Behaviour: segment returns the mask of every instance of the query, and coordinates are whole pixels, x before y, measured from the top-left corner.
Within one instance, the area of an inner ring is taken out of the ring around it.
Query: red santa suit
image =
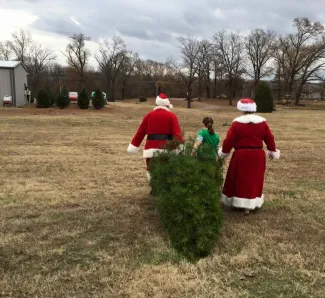
[[[219,151],[219,155],[222,159],[228,156],[233,148],[235,149],[231,159],[223,189],[221,200],[225,205],[250,210],[262,207],[264,200],[263,190],[264,180],[264,176],[266,168],[266,155],[263,149],[263,142],[265,142],[269,151],[268,155],[273,158],[280,158],[280,151],[276,149],[274,137],[265,119],[255,114],[247,114],[235,119],[227,134],[222,146]],[[254,101],[250,99],[243,99],[238,102],[238,109],[243,112],[256,112],[256,105]]]
[[[150,180],[149,169],[149,164],[152,157],[155,152],[163,150],[162,148],[167,142],[175,137],[182,143],[183,139],[177,116],[170,111],[173,107],[165,94],[160,94],[156,99],[156,107],[144,117],[137,131],[128,147],[127,151],[130,153],[137,153],[140,146],[145,136],[147,135],[147,139],[145,145],[143,153],[143,157],[146,159],[148,180]]]

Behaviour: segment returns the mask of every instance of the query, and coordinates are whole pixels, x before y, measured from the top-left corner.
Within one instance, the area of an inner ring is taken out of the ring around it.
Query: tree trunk
[[[112,82],[111,91],[112,89],[112,96],[111,99],[112,97],[112,102],[116,101],[115,100],[115,79],[113,79]]]
[[[34,77],[32,81],[32,88],[31,92],[35,94],[36,96],[34,97],[37,97],[39,85],[39,81],[38,78]]]
[[[80,73],[80,77],[79,90],[81,90],[85,87],[84,84],[84,73],[82,70]]]
[[[281,78],[279,74],[278,83],[278,93],[277,91],[278,102],[280,102],[281,98]]]
[[[290,95],[291,96],[293,95],[294,87],[294,77],[291,77],[290,80],[290,82],[288,82],[288,92]]]
[[[201,101],[202,91],[202,83],[201,79],[199,79],[198,90],[198,101],[200,102]]]
[[[299,106],[299,103],[300,101],[303,88],[303,84],[302,87],[298,87],[300,88],[296,91],[295,98],[295,105],[298,106]]]
[[[211,96],[210,91],[210,68],[208,64],[206,71],[206,77],[207,75],[205,83],[206,85],[206,97],[209,98],[210,98],[210,94]]]
[[[210,93],[210,80],[209,78],[206,84],[206,94],[207,98],[210,98],[211,94]]]
[[[122,83],[121,96],[123,101],[125,99],[125,95],[126,83],[124,80]]]
[[[232,106],[233,94],[232,88],[231,90],[230,88],[229,97],[229,105]]]
[[[325,98],[325,90],[320,92],[321,101],[323,101]]]
[[[232,106],[233,94],[232,81],[230,78],[229,83],[229,93],[228,91],[229,95],[229,105]]]
[[[216,92],[217,90],[217,72],[215,69],[214,76],[214,87],[213,94],[213,98],[216,98],[217,96]]]
[[[187,106],[190,110],[191,106],[191,87],[188,87],[187,90],[187,97],[186,98],[187,102]]]

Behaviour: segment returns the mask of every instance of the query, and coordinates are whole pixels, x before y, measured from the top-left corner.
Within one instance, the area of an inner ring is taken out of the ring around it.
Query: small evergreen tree
[[[220,204],[220,188],[222,184],[222,161],[214,158],[210,155],[204,155],[205,149],[200,150],[200,156],[196,158],[191,156],[193,145],[193,141],[189,141],[182,152],[178,154],[171,150],[176,147],[170,144],[164,148],[172,148],[155,154],[150,164],[151,185],[153,193],[157,198],[157,208],[164,227],[168,233],[173,247],[189,259],[193,261],[209,255],[214,247],[222,226],[223,216],[222,210]],[[211,153],[209,148],[206,152]]]
[[[65,94],[61,92],[61,93],[57,95],[55,102],[56,106],[57,106],[61,109],[63,109],[70,105],[70,100],[66,94]]]
[[[143,96],[139,97],[139,102],[147,102],[147,98]]]
[[[46,85],[45,89],[48,94],[50,102],[51,102],[51,106],[53,106],[55,102],[55,97],[51,89],[47,86]]]
[[[99,88],[95,91],[95,93],[92,99],[92,104],[95,110],[96,109],[100,109],[104,107],[106,103],[104,98],[103,97],[102,93]]]
[[[89,107],[90,100],[88,96],[87,92],[85,88],[84,87],[80,93],[79,92],[78,99],[78,105],[80,109],[88,109]]]
[[[269,86],[266,82],[261,81],[257,86],[255,93],[255,100],[257,107],[257,112],[264,113],[272,113],[273,109],[273,100],[271,88]]]
[[[69,98],[69,91],[66,85],[63,85],[61,92],[62,94],[68,98]]]
[[[37,108],[48,108],[52,106],[53,105],[51,96],[49,92],[45,89],[40,89],[37,95]]]

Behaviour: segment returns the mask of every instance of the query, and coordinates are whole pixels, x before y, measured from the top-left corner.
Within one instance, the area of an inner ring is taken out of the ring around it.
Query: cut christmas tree
[[[200,258],[208,256],[212,251],[216,243],[223,221],[223,215],[220,203],[220,191],[222,183],[222,161],[218,159],[213,158],[210,154],[204,155],[204,152],[210,152],[210,150],[201,150],[199,158],[192,157],[191,154],[193,146],[193,141],[188,141],[181,152],[177,152],[168,149],[162,152],[155,154],[150,164],[151,184],[153,195],[157,197],[157,206],[160,217],[164,227],[169,235],[172,244],[175,249],[190,260],[196,260]],[[167,148],[176,148],[172,144]]]

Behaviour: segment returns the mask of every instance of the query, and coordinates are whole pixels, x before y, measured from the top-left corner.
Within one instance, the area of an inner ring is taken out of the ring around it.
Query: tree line
[[[89,61],[92,54],[86,45],[90,38],[81,33],[70,36],[68,44],[62,53],[66,58],[68,66],[63,66],[59,64],[53,51],[34,41],[30,33],[22,30],[12,34],[11,40],[0,42],[0,60],[18,60],[23,62],[29,72],[29,85],[33,93],[45,85],[53,89],[61,88],[65,84],[73,91],[82,89],[93,90],[99,87],[108,94],[108,100],[113,100],[142,96],[154,96],[161,91],[168,93],[170,97],[185,97],[189,99],[196,97],[200,100],[204,97],[210,98],[227,97],[231,106],[234,97],[241,96],[246,89],[247,95],[253,97],[257,84],[262,80],[269,80],[278,99],[288,94],[298,105],[301,98],[311,92],[311,82],[316,82],[313,89],[318,92],[323,100],[325,96],[325,78],[323,73],[325,64],[325,34],[324,27],[320,22],[312,21],[307,18],[294,18],[293,23],[293,32],[283,35],[261,29],[252,30],[246,37],[237,32],[218,31],[211,39],[201,39],[191,36],[178,38],[180,53],[179,60],[168,56],[166,62],[140,59],[139,54],[127,48],[123,39],[117,36],[103,40],[98,45],[98,51],[93,56],[98,64],[96,68],[90,65]]]

